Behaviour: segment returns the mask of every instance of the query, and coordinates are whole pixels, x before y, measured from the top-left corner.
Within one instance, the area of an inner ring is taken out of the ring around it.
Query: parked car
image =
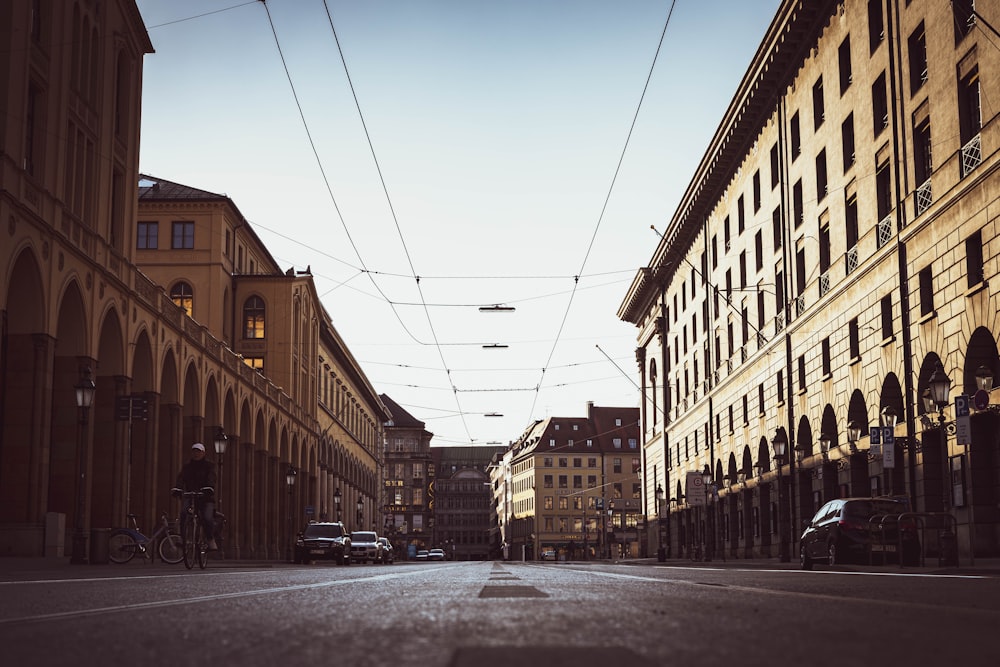
[[[297,537],[294,549],[293,559],[295,563],[307,564],[315,560],[331,560],[340,565],[350,565],[351,539],[342,523],[338,522],[312,522]]]
[[[820,508],[805,528],[800,541],[800,564],[803,569],[811,569],[816,561],[837,565],[850,562],[865,563],[871,562],[880,563],[902,557],[905,565],[919,560],[920,545],[915,522],[899,521],[900,516],[909,511],[909,503],[905,499],[889,497],[832,499]]]
[[[438,548],[434,548],[429,550],[427,558],[429,560],[437,561],[441,561],[445,560],[445,553],[442,549]]]
[[[557,560],[557,555],[555,549],[547,549],[542,551],[541,556],[541,560],[549,560],[553,561]]]
[[[381,563],[386,564],[392,564],[394,561],[394,553],[392,544],[384,537],[379,537],[378,540],[382,545],[382,552]]]
[[[418,550],[416,553],[416,560],[420,561],[424,561],[428,560],[429,556],[429,552],[426,550]]]
[[[382,544],[378,541],[378,537],[376,533],[372,531],[355,531],[351,533],[351,557],[352,561],[363,563],[368,562],[376,563],[381,561],[382,553]]]

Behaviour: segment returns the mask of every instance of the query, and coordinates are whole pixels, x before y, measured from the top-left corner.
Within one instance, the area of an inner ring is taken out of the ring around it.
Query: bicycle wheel
[[[184,557],[184,542],[182,536],[175,534],[169,534],[160,541],[158,552],[162,561],[169,564],[176,564],[182,561]]]
[[[120,564],[126,563],[131,560],[140,549],[133,535],[124,529],[116,529],[111,532],[108,541],[108,557],[112,562]]]
[[[197,522],[196,532],[197,538],[197,559],[199,567],[203,570],[206,568],[208,559],[207,552],[208,546],[206,540],[201,520]]]
[[[196,559],[196,554],[198,549],[196,528],[198,523],[193,516],[188,516],[182,531],[183,541],[183,560],[186,568],[190,570],[194,567]]]

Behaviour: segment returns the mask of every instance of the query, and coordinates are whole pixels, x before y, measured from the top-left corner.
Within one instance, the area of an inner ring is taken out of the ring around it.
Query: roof
[[[380,394],[379,396],[391,415],[391,423],[387,426],[395,428],[402,428],[425,429],[425,422],[421,421],[416,418],[403,408],[386,394]]]

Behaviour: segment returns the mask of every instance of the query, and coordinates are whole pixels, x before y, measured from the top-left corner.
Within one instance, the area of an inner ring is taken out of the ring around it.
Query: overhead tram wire
[[[349,70],[343,50],[337,34],[327,0],[323,2],[329,24],[354,101],[383,191],[405,255],[411,271],[423,308],[426,320],[436,349],[444,371],[453,389],[453,395],[462,420],[463,426],[469,439],[473,441],[458,395],[458,390],[454,383],[431,317],[420,283],[420,278],[414,267],[413,260],[400,226],[398,218],[389,193],[383,172],[381,168]],[[392,307],[402,325],[402,320],[392,305]]]
[[[579,282],[579,277],[583,273],[594,245],[625,157],[646,94],[648,90],[654,69],[659,56],[676,2],[672,0],[667,15],[657,48],[648,72],[642,93],[639,100],[606,196],[603,205],[577,276],[574,276],[574,286],[572,290],[555,339],[545,365],[542,369],[534,398],[529,415],[534,413],[541,387],[544,380],[546,369],[553,359],[572,306]]]
[[[391,301],[372,276],[366,265],[345,221],[327,176],[307,122],[293,81],[268,7],[265,0],[259,0],[265,9],[278,52],[302,123],[321,176],[337,215],[362,268],[375,288],[392,309],[394,314],[405,332],[415,341],[420,342],[418,338],[411,332],[393,306]]]

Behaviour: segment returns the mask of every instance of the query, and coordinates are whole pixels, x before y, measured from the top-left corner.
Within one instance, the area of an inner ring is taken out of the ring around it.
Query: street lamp
[[[849,448],[851,453],[857,453],[857,442],[860,440],[862,429],[861,425],[852,419],[847,426]]]
[[[79,383],[75,387],[76,402],[78,409],[78,439],[77,458],[78,480],[78,495],[76,509],[71,559],[71,564],[87,564],[87,539],[85,531],[86,475],[88,458],[86,426],[88,422],[88,414],[93,402],[96,386],[92,378],[92,372],[89,366],[81,369],[81,375]]]
[[[701,540],[704,546],[703,552],[704,560],[711,561],[711,548],[710,537],[712,532],[710,528],[711,517],[709,511],[709,501],[710,487],[713,477],[708,464],[705,464],[702,473],[702,478],[704,493],[704,509],[703,513],[704,519],[704,526],[699,526],[701,529]]]
[[[341,506],[342,496],[339,487],[335,489],[333,496],[336,512],[336,518],[337,522],[341,522]]]
[[[357,529],[359,530],[363,529],[363,512],[364,506],[363,499],[359,498],[357,502]]]
[[[608,517],[608,522],[606,528],[605,540],[607,544],[608,558],[613,559],[612,546],[612,538],[614,531],[613,517],[614,509],[614,502],[613,500],[609,502],[609,506],[607,511]]]
[[[214,450],[218,456],[219,464],[219,478],[217,486],[221,486],[221,482],[223,475],[223,457],[228,444],[228,438],[224,430],[223,426],[219,425],[216,434],[214,441]],[[217,488],[216,499],[216,506],[221,512],[221,495]]]
[[[939,415],[939,422],[943,424],[945,420],[943,411],[944,407],[948,405],[951,385],[951,380],[944,371],[939,360],[929,380],[929,386],[932,399],[937,407]]]
[[[778,501],[779,545],[779,560],[782,562],[789,562],[790,560],[784,515],[785,511],[784,495],[782,475],[782,467],[788,442],[783,430],[778,429],[772,441],[774,452],[774,459],[777,465],[778,477]]]
[[[658,562],[665,562],[666,556],[663,540],[664,525],[663,512],[664,490],[658,482],[655,492],[655,497],[657,521],[657,541],[658,545],[657,554],[657,558]]]
[[[288,560],[292,561],[293,541],[293,491],[297,475],[297,471],[293,465],[289,464],[286,474],[286,482],[288,489],[288,527],[289,532],[288,547]]]

